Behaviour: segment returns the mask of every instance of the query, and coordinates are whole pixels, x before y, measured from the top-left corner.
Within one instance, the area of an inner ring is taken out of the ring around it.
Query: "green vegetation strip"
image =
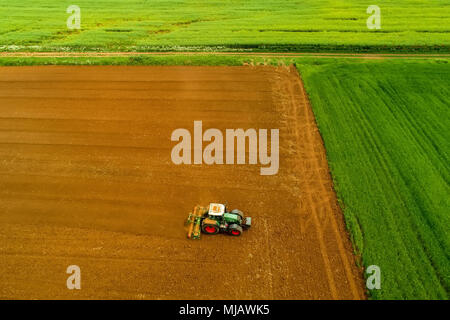
[[[334,51],[349,52],[450,52],[450,2],[425,0],[379,0],[375,3],[356,0],[281,0],[274,1],[260,0],[122,0],[38,0],[32,1],[10,0],[0,3],[0,51],[226,51],[275,51],[330,52]],[[81,30],[69,30],[65,24],[70,15],[65,10],[75,3],[81,10]],[[370,15],[366,11],[371,4],[376,4],[381,9],[381,29],[368,30],[366,22]]]
[[[450,134],[450,64],[443,60],[430,62],[404,61],[386,61],[353,63],[341,62],[299,66],[301,71],[325,145],[328,159],[335,185],[356,250],[361,255],[365,266],[378,265],[381,269],[382,279],[381,290],[371,290],[371,296],[377,299],[447,299],[450,286],[449,240],[450,176],[449,168]]]
[[[449,166],[450,136],[450,64],[448,59],[424,60],[368,60],[297,58],[271,59],[256,57],[206,55],[202,56],[171,56],[102,57],[86,58],[0,58],[0,65],[34,65],[47,64],[96,65],[201,65],[284,64],[295,63],[302,75],[326,147],[328,160],[337,193],[354,246],[356,254],[361,255],[363,266],[378,265],[381,269],[381,290],[370,290],[369,295],[375,299],[447,299],[450,286],[449,240],[450,174]]]

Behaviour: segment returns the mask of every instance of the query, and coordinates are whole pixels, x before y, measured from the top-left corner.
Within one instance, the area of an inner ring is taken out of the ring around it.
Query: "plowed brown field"
[[[89,67],[48,66],[44,67],[1,67],[0,75],[0,298],[40,298],[225,299],[364,299],[361,271],[357,269],[329,173],[323,144],[301,82],[295,69],[266,67]],[[260,176],[260,165],[174,165],[171,160],[171,149],[176,143],[170,140],[172,131],[178,128],[193,130],[193,120],[203,120],[203,129],[263,128],[280,130],[280,169],[276,176]],[[253,227],[238,238],[222,235],[204,236],[198,241],[187,240],[183,222],[194,205],[225,201],[253,217]],[[81,267],[81,290],[68,290],[66,269],[70,264]]]

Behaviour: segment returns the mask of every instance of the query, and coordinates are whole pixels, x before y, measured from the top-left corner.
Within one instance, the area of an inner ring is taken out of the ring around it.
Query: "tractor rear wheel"
[[[243,230],[242,227],[236,224],[233,224],[229,226],[228,233],[233,236],[240,236]]]
[[[207,234],[217,234],[219,231],[219,227],[217,225],[209,224],[203,224],[202,227],[202,231]]]
[[[244,219],[244,216],[243,212],[237,209],[234,209],[230,212],[233,214],[239,215],[241,218],[242,219]]]

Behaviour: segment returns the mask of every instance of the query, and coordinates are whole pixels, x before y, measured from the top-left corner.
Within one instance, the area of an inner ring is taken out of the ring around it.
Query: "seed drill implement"
[[[249,229],[252,221],[251,217],[245,217],[242,211],[235,209],[228,212],[225,204],[211,203],[209,207],[195,206],[192,212],[188,216],[186,223],[188,230],[187,237],[190,239],[200,239],[201,233],[212,234],[225,233],[234,236],[240,236],[243,231]]]

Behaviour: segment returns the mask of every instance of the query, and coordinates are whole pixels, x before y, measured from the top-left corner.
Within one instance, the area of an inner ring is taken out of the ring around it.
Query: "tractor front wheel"
[[[208,224],[204,224],[202,227],[202,231],[207,234],[217,234],[219,231],[219,227],[216,225]]]
[[[229,230],[228,231],[230,235],[235,236],[240,236],[243,230],[242,227],[236,224],[233,224],[229,226]]]

